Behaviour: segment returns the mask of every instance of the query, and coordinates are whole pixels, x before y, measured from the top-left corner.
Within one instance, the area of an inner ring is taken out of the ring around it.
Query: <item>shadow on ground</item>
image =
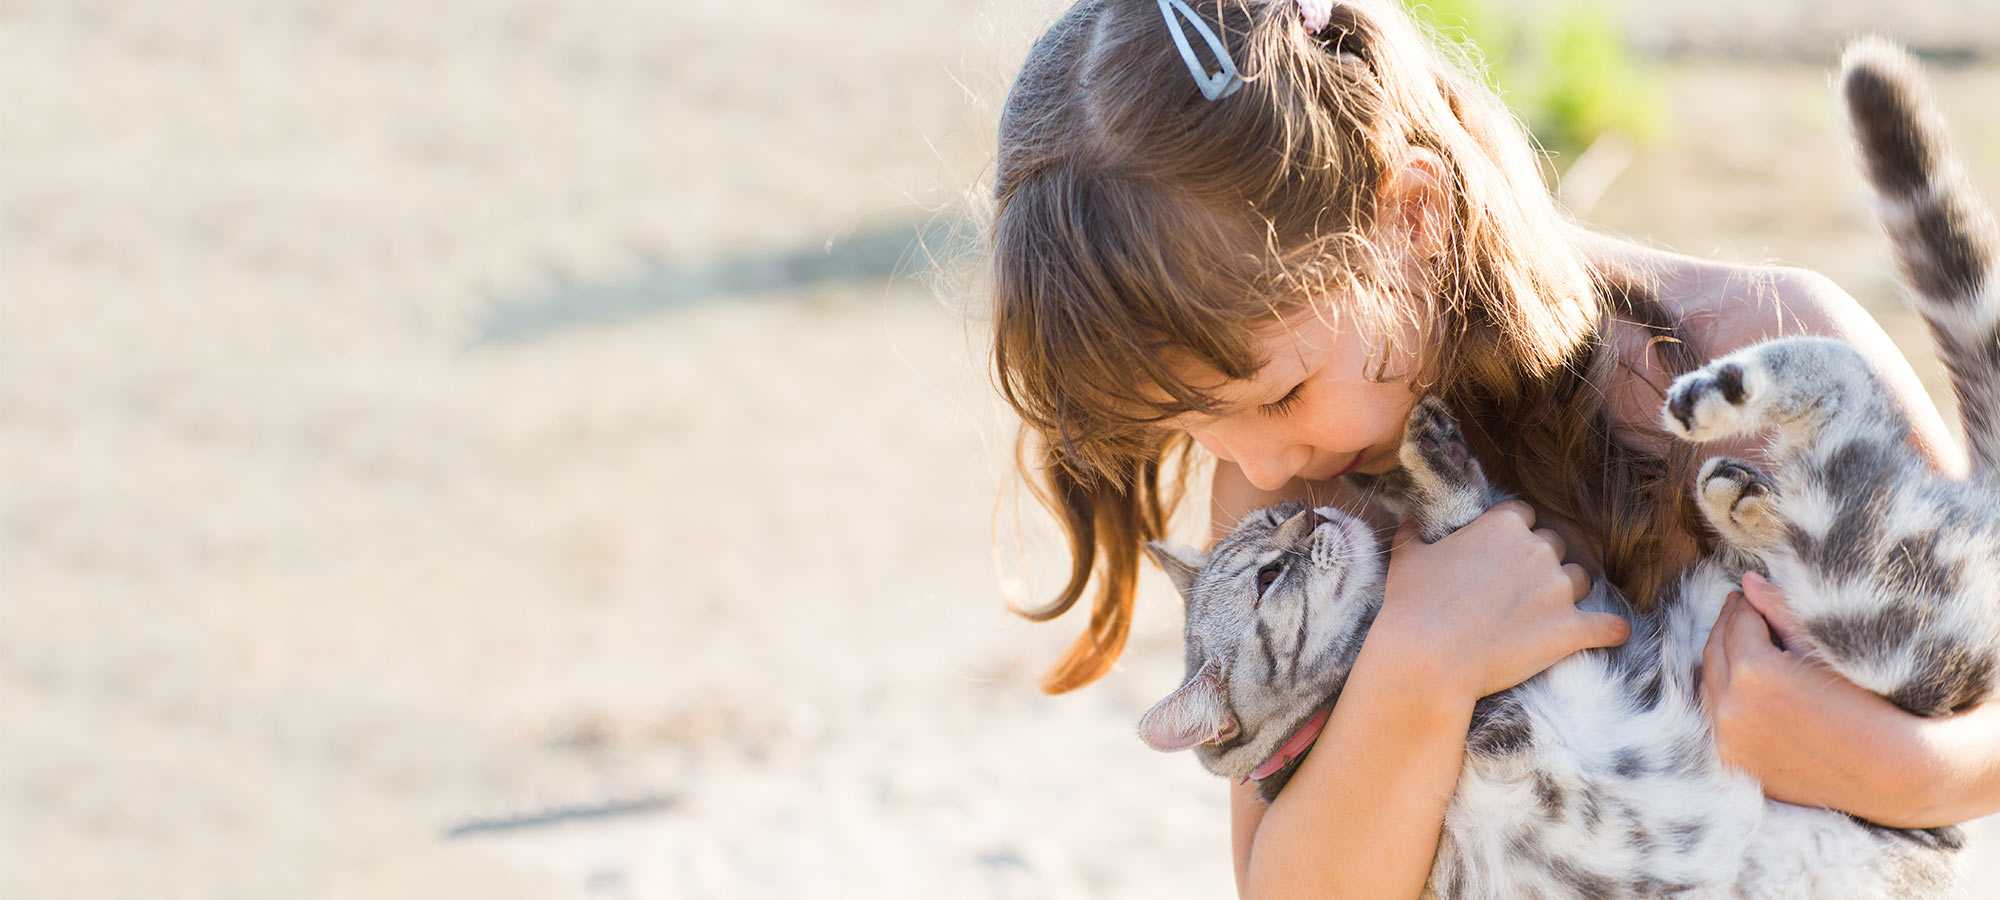
[[[974,258],[978,250],[978,227],[964,214],[940,213],[920,221],[872,225],[813,245],[753,249],[701,260],[678,260],[649,256],[635,270],[618,276],[580,281],[562,277],[532,289],[497,298],[477,316],[471,343],[475,346],[528,342],[577,329],[615,323],[718,301],[757,298],[811,287],[897,280],[922,281]]]

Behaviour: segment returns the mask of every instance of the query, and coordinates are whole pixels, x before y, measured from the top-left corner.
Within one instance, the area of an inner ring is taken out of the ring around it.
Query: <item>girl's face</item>
[[[1275,492],[1293,479],[1329,480],[1352,471],[1379,474],[1395,469],[1405,419],[1418,398],[1410,373],[1416,368],[1407,360],[1391,360],[1387,371],[1405,373],[1379,382],[1369,377],[1378,359],[1372,359],[1366,339],[1355,327],[1338,328],[1310,308],[1288,316],[1259,338],[1258,347],[1265,364],[1252,379],[1228,382],[1214,392],[1221,403],[1222,415],[1187,413],[1172,422],[1218,458],[1234,463],[1256,489]]]

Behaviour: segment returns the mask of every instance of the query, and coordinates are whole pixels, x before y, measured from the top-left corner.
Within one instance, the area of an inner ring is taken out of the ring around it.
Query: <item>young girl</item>
[[[1180,491],[1171,475],[1194,443],[1215,458],[1211,519],[1220,534],[1242,513],[1290,497],[1349,504],[1336,476],[1390,469],[1405,412],[1426,391],[1446,398],[1491,477],[1522,495],[1436,545],[1396,537],[1383,608],[1316,749],[1272,806],[1234,787],[1233,854],[1244,896],[1417,897],[1429,870],[1476,698],[1523,681],[1571,651],[1623,641],[1624,621],[1575,609],[1591,578],[1605,578],[1643,604],[1706,546],[1685,494],[1703,454],[1756,455],[1753,446],[1679,446],[1659,426],[1660,390],[1699,361],[1785,332],[1834,335],[1860,346],[1894,385],[1930,457],[1947,470],[1964,462],[1906,362],[1856,303],[1824,279],[1802,271],[1731,266],[1665,254],[1587,233],[1554,208],[1524,133],[1482,82],[1444,63],[1394,0],[1079,0],[1036,44],[1008,98],[1000,130],[992,253],[997,383],[1023,419],[1021,467],[1065,525],[1074,562],[1066,589],[1033,619],[1056,617],[1097,585],[1088,628],[1044,682],[1051,693],[1082,687],[1108,670],[1127,640],[1140,542],[1160,537]],[[1783,649],[1793,625],[1776,590],[1753,578],[1726,607],[1705,656],[1704,697],[1724,757],[1760,776],[1770,795],[1913,828],[1957,822],[2000,809],[2000,703],[1936,721],[1913,718]]]

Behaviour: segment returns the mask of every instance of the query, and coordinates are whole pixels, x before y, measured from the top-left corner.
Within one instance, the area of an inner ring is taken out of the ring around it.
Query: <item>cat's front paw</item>
[[[1406,419],[1403,442],[1397,451],[1404,479],[1397,485],[1404,494],[1407,511],[1417,519],[1423,538],[1432,542],[1470,522],[1492,504],[1494,497],[1479,462],[1472,457],[1459,424],[1443,402],[1434,396],[1421,399]]]
[[[1776,485],[1751,463],[1717,456],[1708,460],[1701,469],[1697,481],[1697,502],[1705,518],[1724,540],[1741,548],[1755,550],[1775,545],[1782,536],[1782,526],[1776,514]]]
[[[1739,355],[1725,358],[1677,378],[1668,390],[1662,418],[1664,426],[1669,432],[1694,442],[1704,442],[1754,430],[1767,423],[1756,421],[1754,400],[1758,392],[1759,373],[1752,361]]]
[[[1433,396],[1426,396],[1419,401],[1406,419],[1403,442],[1398,451],[1399,459],[1404,467],[1429,481],[1445,484],[1456,484],[1472,481],[1483,484],[1483,477],[1466,444],[1460,426],[1441,400]]]

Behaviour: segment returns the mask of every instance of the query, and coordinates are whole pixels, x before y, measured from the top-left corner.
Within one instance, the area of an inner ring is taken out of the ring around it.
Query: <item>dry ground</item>
[[[656,4],[626,1],[0,2],[0,534],[0,897],[1196,897],[1228,894],[1222,792],[1189,761],[1145,752],[1130,724],[1178,675],[1176,612],[1151,589],[1128,662],[1100,687],[1058,700],[1036,695],[1031,678],[1077,624],[1033,628],[1001,613],[1003,588],[1028,600],[1048,592],[1057,551],[1032,516],[996,571],[991,539],[1009,436],[981,378],[978,333],[916,280],[881,277],[882,260],[839,253],[949,208],[989,153],[992,106],[1046,7],[1031,3]],[[1826,270],[1909,334],[1837,139],[1812,29],[1772,29],[1781,60],[1684,59],[1661,70],[1676,126],[1610,189],[1597,213],[1610,226],[1687,251]],[[1940,75],[1963,146],[1990,188],[2000,172],[1999,70],[1974,63]],[[598,312],[492,341],[494,310],[542,300]],[[1970,2],[1933,28],[1937,41],[1997,33]],[[1647,19],[1648,39],[1681,51],[1717,30]],[[802,287],[796,263],[831,240],[842,264]],[[1866,4],[1833,5],[1868,28]]]

